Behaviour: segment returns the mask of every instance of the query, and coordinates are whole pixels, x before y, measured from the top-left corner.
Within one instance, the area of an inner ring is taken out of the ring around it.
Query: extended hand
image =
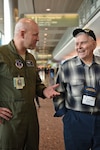
[[[60,85],[58,84],[56,84],[52,86],[48,86],[48,87],[44,89],[43,93],[46,98],[52,98],[58,95],[60,95],[60,93],[54,90]]]
[[[7,108],[0,107],[0,124],[3,123],[2,120],[2,118],[6,120],[10,120],[12,117],[12,112]]]

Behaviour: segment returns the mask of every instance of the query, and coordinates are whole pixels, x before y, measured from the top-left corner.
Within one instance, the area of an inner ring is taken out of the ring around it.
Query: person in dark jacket
[[[27,49],[34,49],[39,38],[38,36],[39,32],[38,25],[31,19],[25,18],[21,18],[16,24],[14,34],[14,39],[10,41],[10,43],[6,45],[4,45],[0,47],[0,150],[13,150],[11,149],[18,150],[39,150],[39,126],[36,109],[33,99],[36,95],[43,98],[51,98],[54,96],[59,95],[59,92],[56,92],[55,89],[58,85],[58,84],[51,86],[47,87],[43,84],[42,83],[37,71],[36,61],[34,57],[29,53],[28,53]]]

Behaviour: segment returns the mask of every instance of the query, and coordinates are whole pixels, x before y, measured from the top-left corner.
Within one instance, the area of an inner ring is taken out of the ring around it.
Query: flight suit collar
[[[19,55],[15,46],[14,41],[15,40],[11,40],[9,44],[8,45],[8,46],[12,52],[18,55]],[[27,50],[26,53],[27,55]]]

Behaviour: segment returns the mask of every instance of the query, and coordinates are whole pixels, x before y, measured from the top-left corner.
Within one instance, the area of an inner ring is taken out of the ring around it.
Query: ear
[[[96,49],[97,44],[96,40],[94,43]]]
[[[25,32],[26,31],[22,30],[21,33],[20,33],[22,38],[24,38]]]

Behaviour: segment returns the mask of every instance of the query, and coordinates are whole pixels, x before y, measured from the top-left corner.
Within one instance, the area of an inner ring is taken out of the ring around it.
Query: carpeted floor
[[[53,118],[54,113],[53,102],[52,104],[52,99],[48,99],[42,100],[44,99],[38,98],[40,99],[40,103],[41,107],[39,108],[37,108],[38,115],[40,128],[40,149],[38,150],[64,150],[64,146],[63,133],[63,127],[62,118],[54,117]]]

